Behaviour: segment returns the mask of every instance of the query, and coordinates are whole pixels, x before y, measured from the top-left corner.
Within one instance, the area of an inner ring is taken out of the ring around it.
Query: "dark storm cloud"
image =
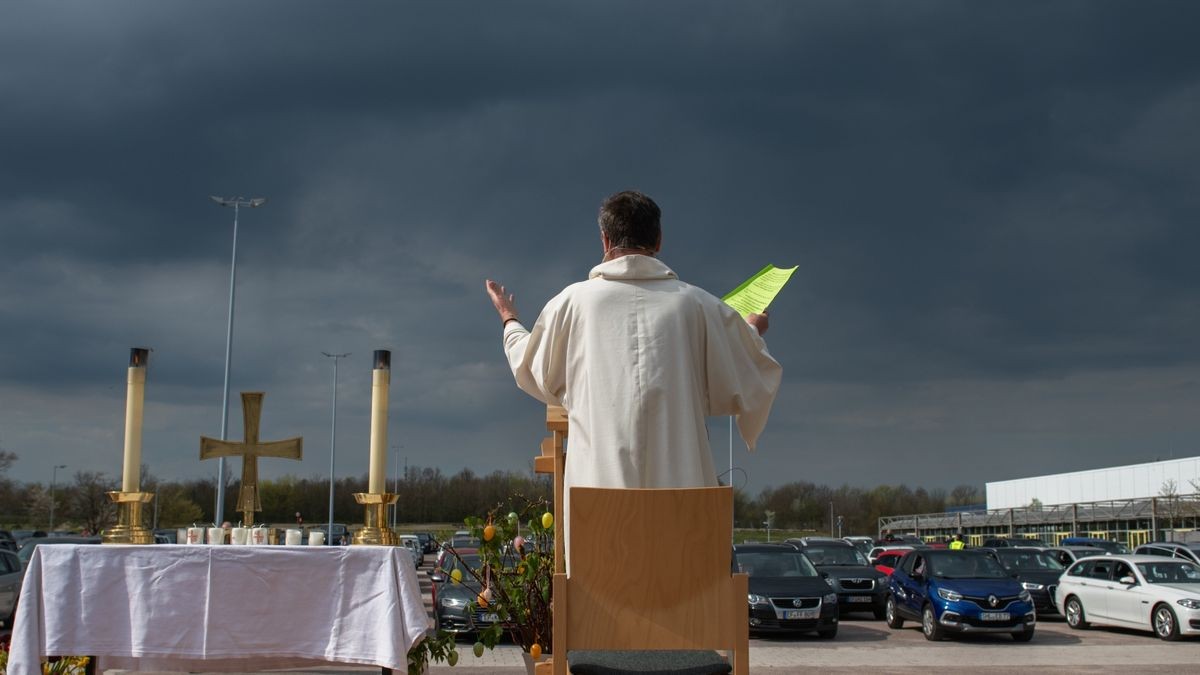
[[[232,212],[209,203],[206,194],[271,197],[265,208],[241,212],[233,389],[267,389],[271,432],[326,440],[330,366],[320,351],[354,351],[342,374],[350,473],[364,470],[369,353],[379,347],[397,350],[392,432],[426,465],[523,468],[539,431],[538,406],[515,391],[500,355],[496,323],[480,288],[487,275],[514,287],[525,317],[598,260],[594,209],[605,194],[626,187],[644,188],[665,208],[665,259],[683,278],[720,294],[766,262],[802,268],[775,306],[769,342],[788,374],[761,452],[747,460],[753,486],[802,477],[839,482],[895,480],[894,473],[850,470],[901,448],[945,462],[1008,450],[1057,459],[1053,471],[1118,455],[1132,444],[1149,454],[1196,429],[1186,410],[1194,399],[1200,292],[1195,264],[1200,53],[1192,43],[1200,9],[1184,3],[695,3],[330,5],[292,3],[8,4],[0,12],[0,129],[0,322],[4,327],[0,390],[18,414],[0,418],[0,440],[23,455],[97,431],[118,444],[124,353],[134,344],[150,344],[160,421],[147,420],[147,453],[175,473],[199,473],[192,445],[219,420]],[[982,481],[1013,468],[993,464],[943,482]],[[1098,439],[1088,404],[1120,423]],[[68,409],[78,424],[30,411]],[[1085,459],[1056,449],[1094,447]],[[816,462],[826,453],[855,460]],[[315,459],[298,472],[322,471]]]

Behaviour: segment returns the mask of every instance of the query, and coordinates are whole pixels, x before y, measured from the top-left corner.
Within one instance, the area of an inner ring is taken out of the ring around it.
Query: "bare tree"
[[[70,489],[71,493],[67,500],[67,516],[79,523],[93,533],[98,533],[115,522],[116,508],[106,493],[117,488],[116,481],[101,472],[90,472],[83,471],[75,473],[74,484]]]
[[[1172,531],[1175,527],[1175,520],[1178,514],[1179,508],[1179,496],[1177,480],[1172,479],[1167,479],[1161,486],[1158,495],[1160,499],[1159,502],[1163,507],[1165,514],[1169,520],[1169,526]]]

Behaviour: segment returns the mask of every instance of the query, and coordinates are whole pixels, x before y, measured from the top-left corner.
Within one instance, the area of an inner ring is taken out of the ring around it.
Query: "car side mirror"
[[[1137,584],[1136,579],[1132,576],[1125,576],[1119,579],[1119,583],[1129,586],[1133,586]]]

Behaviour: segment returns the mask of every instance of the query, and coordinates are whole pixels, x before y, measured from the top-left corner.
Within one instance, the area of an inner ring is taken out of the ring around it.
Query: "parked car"
[[[1178,640],[1181,636],[1200,634],[1200,565],[1181,559],[1139,555],[1112,555],[1081,559],[1071,566],[1061,578],[1059,588],[1059,610],[1065,615],[1070,628],[1083,629],[1092,624],[1115,626],[1152,631],[1162,640]]]
[[[877,619],[883,619],[887,576],[872,567],[865,556],[854,547],[843,541],[814,543],[797,547],[811,560],[821,574],[827,578],[838,594],[839,608],[842,613],[854,611],[871,611]]]
[[[1187,544],[1164,542],[1157,542],[1138,546],[1134,551],[1134,555],[1152,555],[1162,557],[1172,557],[1200,563],[1200,543]]]
[[[874,542],[878,546],[882,546],[895,547],[889,545],[906,545],[916,547],[926,546],[926,542],[918,536],[910,534],[904,534],[898,535],[889,533]]]
[[[409,534],[398,535],[399,540],[399,544],[409,551],[413,559],[414,567],[419,568],[423,561],[424,553],[417,536]]]
[[[845,541],[856,547],[859,551],[865,555],[869,552],[874,545],[874,541],[872,537],[866,536],[848,536],[841,538]]]
[[[1123,544],[1105,539],[1086,537],[1068,537],[1061,540],[1060,545],[1065,547],[1086,546],[1090,546],[1102,549],[1111,554],[1130,554],[1131,552],[1129,548]]]
[[[435,553],[437,550],[437,543],[432,533],[426,532],[419,532],[415,534],[419,539],[422,547],[422,551],[424,554]]]
[[[907,551],[912,550],[917,547],[906,545],[898,545],[893,545],[877,546],[871,549],[867,554],[868,562],[874,565],[879,555],[881,555],[887,551]]]
[[[1049,546],[1047,543],[1039,538],[1031,537],[992,537],[994,538],[983,539],[981,548],[1028,547],[1045,548]]]
[[[1045,549],[1047,553],[1053,555],[1064,567],[1068,567],[1078,559],[1086,557],[1107,555],[1109,553],[1103,549],[1086,546],[1059,546]]]
[[[785,543],[797,546],[801,546],[820,543],[849,543],[839,538],[824,536],[808,536],[810,537],[789,538],[785,540]]]
[[[13,624],[23,576],[23,566],[17,554],[7,550],[0,550],[0,618],[3,622],[5,627],[11,629]]]
[[[911,550],[911,548],[904,548],[902,549],[887,549],[880,552],[872,561],[874,564],[875,569],[886,575],[890,576],[899,560]]]
[[[1018,642],[1028,642],[1035,633],[1036,616],[1031,596],[991,555],[977,550],[913,550],[906,554],[890,578],[890,590],[887,597],[886,615],[889,628],[902,628],[906,620],[919,621],[926,640],[941,641],[949,632],[974,633],[1009,633]]]
[[[0,550],[7,550],[14,553],[19,549],[13,536],[8,530],[0,530]]]
[[[433,582],[431,594],[436,628],[459,634],[475,634],[499,620],[497,615],[485,608],[479,608],[475,605],[482,587],[467,569],[478,569],[481,565],[478,553],[460,554],[460,559],[450,556],[445,567],[436,568],[430,575]],[[462,574],[461,581],[456,582],[451,575],[456,568]]]
[[[1026,547],[1010,547],[997,549],[981,549],[995,558],[1021,585],[1031,596],[1039,616],[1058,613],[1055,599],[1059,578],[1066,569],[1053,554],[1038,548]]]
[[[27,539],[18,552],[17,555],[23,570],[28,564],[36,547],[44,545],[75,544],[101,544],[101,537],[32,537]]]
[[[733,566],[735,572],[746,572],[749,576],[749,628],[751,632],[816,632],[820,638],[834,638],[838,629],[838,596],[805,555],[788,545],[758,544],[734,545]]]

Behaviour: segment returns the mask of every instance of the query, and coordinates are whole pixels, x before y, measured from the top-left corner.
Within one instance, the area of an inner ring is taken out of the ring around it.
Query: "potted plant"
[[[510,505],[498,505],[482,517],[469,517],[463,520],[470,534],[478,541],[478,566],[465,565],[458,551],[447,545],[447,554],[459,562],[446,583],[470,585],[479,589],[467,612],[473,616],[477,610],[494,614],[497,620],[478,632],[478,640],[473,646],[474,656],[481,656],[484,649],[492,649],[506,635],[522,647],[529,667],[552,650],[551,584],[554,572],[553,518],[549,503],[543,498],[529,499],[518,494],[510,500]],[[409,654],[409,674],[419,675],[430,661],[444,661],[452,666],[459,661],[453,634],[439,629],[436,635],[417,644]]]

